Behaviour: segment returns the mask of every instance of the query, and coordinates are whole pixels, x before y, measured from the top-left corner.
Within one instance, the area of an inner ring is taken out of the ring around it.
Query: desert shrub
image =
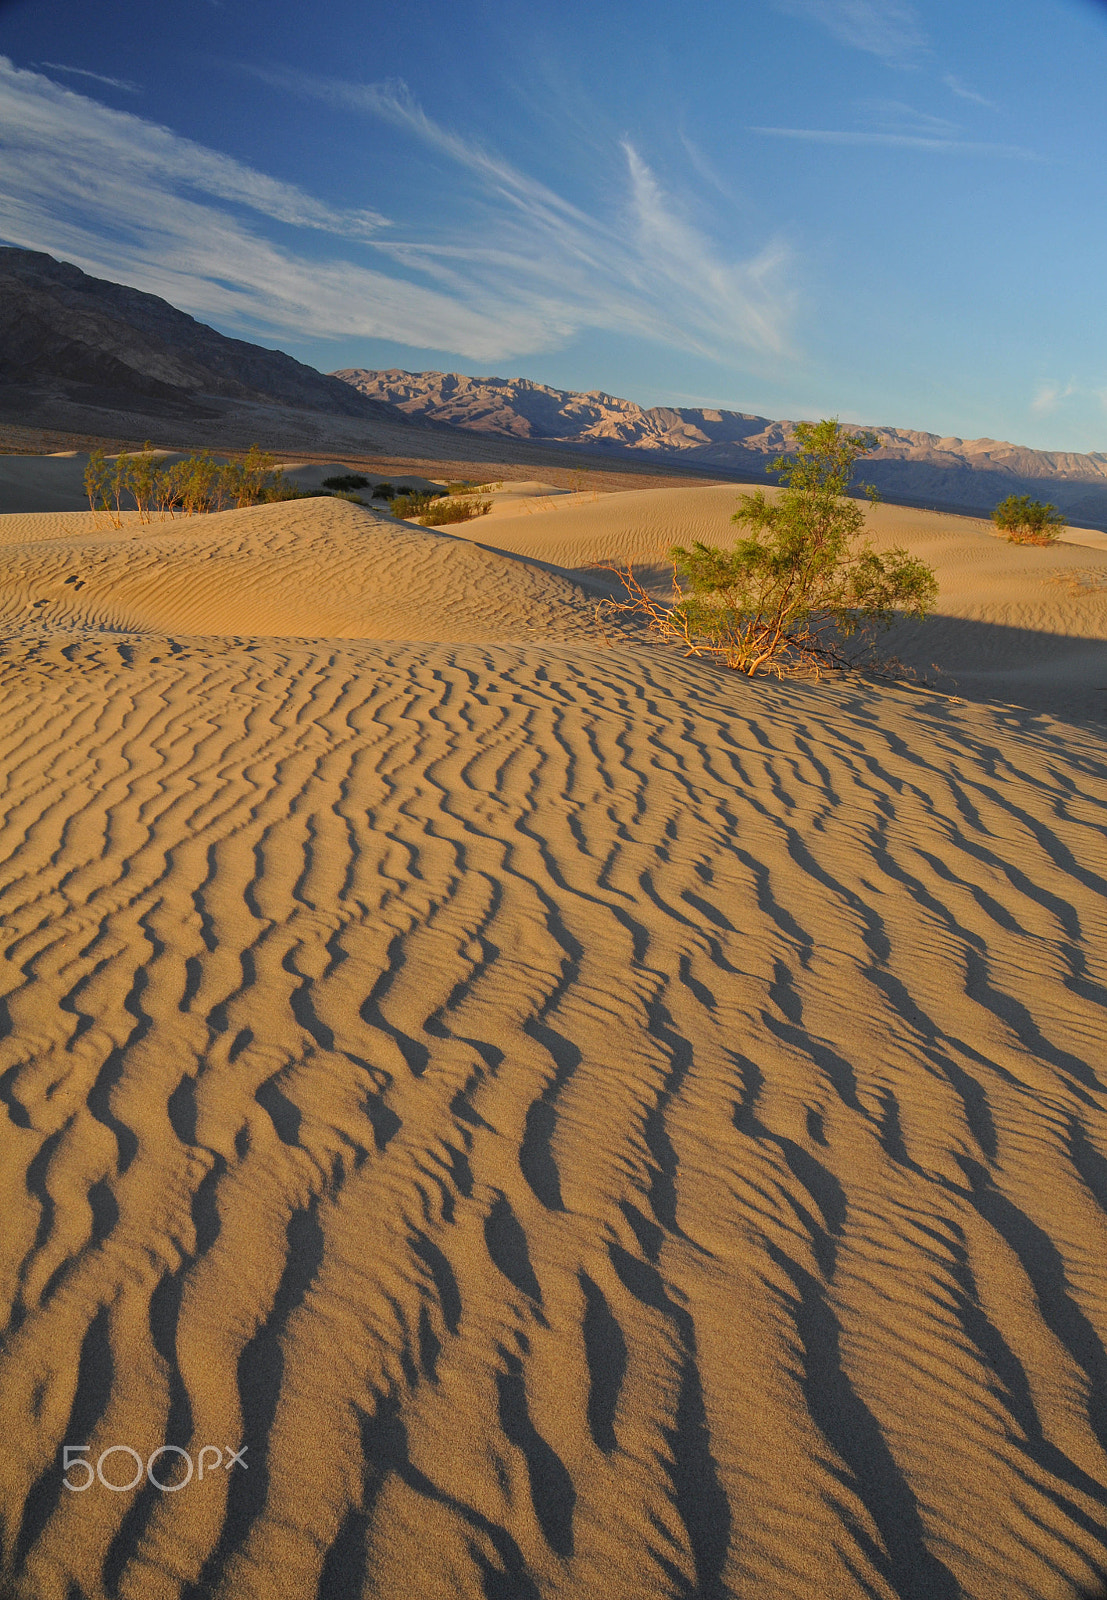
[[[108,507],[108,486],[110,471],[103,447],[91,451],[84,472],[84,486],[89,502],[90,512],[106,511]]]
[[[330,490],[330,497],[342,500],[358,505],[364,505],[364,501],[358,495],[351,491],[343,489]]]
[[[430,508],[431,496],[427,494],[399,492],[392,497],[389,508],[395,517],[405,520],[417,518]]]
[[[1065,523],[1065,518],[1055,505],[1031,500],[1028,495],[1010,495],[996,506],[992,513],[992,520],[999,529],[1005,533],[1009,542],[1045,546],[1054,542]]]
[[[274,469],[272,457],[253,445],[242,460],[219,463],[206,451],[166,465],[160,462],[147,442],[141,452],[119,455],[110,463],[101,448],[91,452],[83,477],[91,511],[106,513],[114,526],[121,528],[126,499],[131,498],[143,524],[152,521],[155,514],[164,519],[180,511],[187,516],[221,510],[229,503],[241,507],[262,502],[298,498],[303,493],[284,479],[281,469]]]
[[[221,469],[207,451],[198,455],[189,457],[177,463],[179,504],[187,517],[216,509],[216,498],[219,494]]]
[[[237,509],[258,503],[263,491],[278,474],[274,470],[273,457],[254,444],[241,461],[229,461],[222,467],[217,498],[233,502]]]
[[[156,501],[160,468],[148,440],[141,451],[126,458],[126,487],[134,499],[140,523],[145,524],[151,520],[151,513]]]
[[[383,482],[374,486],[372,493],[372,498],[377,499],[377,498],[389,500],[394,498],[397,492],[391,483]]]
[[[370,482],[364,475],[349,473],[351,474],[335,475],[322,480],[322,487],[338,491],[351,491],[367,487]]]
[[[422,514],[419,519],[425,526],[440,526],[464,522],[487,513],[491,508],[491,500],[468,497],[455,499],[445,499],[431,505],[429,509]]]
[[[422,518],[436,500],[444,497],[444,490],[421,491],[402,487],[394,495],[391,501],[390,508],[392,515],[405,520],[412,520]]]
[[[272,503],[299,499],[309,497],[309,493],[284,478],[283,473],[279,469],[273,473],[272,480],[263,486],[258,498],[261,503]]]
[[[742,496],[732,520],[748,533],[729,551],[698,542],[670,549],[677,603],[667,607],[646,594],[628,565],[617,569],[628,598],[601,603],[601,615],[628,615],[645,620],[662,638],[682,644],[689,655],[708,656],[749,675],[786,673],[865,664],[875,659],[875,637],[903,612],[923,618],[937,599],[937,581],[927,566],[898,547],[880,556],[859,539],[865,525],[865,509],[848,493],[856,460],[878,444],[874,434],[848,434],[836,418],[796,426],[797,454],[769,464],[786,487],[774,501],[760,491]],[[865,494],[875,502],[877,492],[867,485]]]

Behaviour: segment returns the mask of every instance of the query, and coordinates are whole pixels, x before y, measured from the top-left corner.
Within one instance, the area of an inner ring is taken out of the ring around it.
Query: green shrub
[[[284,479],[282,471],[273,467],[273,458],[254,444],[240,461],[216,462],[207,451],[167,464],[158,461],[148,442],[141,452],[121,453],[110,464],[101,448],[91,453],[85,470],[84,484],[92,512],[105,512],[114,526],[121,527],[126,498],[132,499],[142,524],[152,521],[155,513],[163,520],[181,510],[186,516],[222,510],[226,504],[241,506],[301,497],[301,492]]]
[[[370,481],[363,475],[350,473],[342,475],[335,475],[322,480],[322,487],[338,491],[351,491],[367,487]]]
[[[288,501],[309,497],[309,492],[283,478],[283,474],[279,471],[274,474],[273,481],[263,487],[259,496],[260,503],[270,503]]]
[[[402,487],[394,495],[391,501],[390,508],[392,515],[404,520],[413,520],[422,518],[436,500],[444,497],[444,490],[421,491]]]
[[[109,479],[109,469],[103,448],[99,447],[91,452],[84,473],[84,487],[89,500],[90,511],[95,512],[108,509],[107,487]]]
[[[372,494],[372,498],[377,499],[377,498],[389,500],[393,499],[397,492],[391,483],[385,482],[377,484],[374,488]]]
[[[615,569],[628,593],[626,601],[601,603],[601,615],[626,614],[645,620],[662,638],[682,644],[688,655],[707,656],[748,675],[808,671],[818,675],[823,667],[857,666],[873,659],[876,632],[889,626],[899,611],[923,618],[937,601],[937,583],[932,570],[900,548],[881,556],[857,540],[865,525],[865,511],[848,493],[855,461],[878,444],[874,434],[848,434],[835,418],[796,426],[797,455],[769,464],[787,487],[772,501],[761,491],[741,496],[733,521],[749,531],[730,551],[696,542],[691,548],[671,548],[676,605],[662,606],[644,591],[628,565]],[[857,645],[847,652],[844,642],[857,634]],[[869,486],[865,492],[875,501],[877,492]]]
[[[1054,542],[1065,523],[1065,516],[1052,504],[1032,501],[1028,495],[1010,495],[996,506],[992,513],[992,520],[999,529],[1005,533],[1009,542],[1045,546]]]
[[[426,526],[440,526],[464,522],[485,514],[491,509],[492,502],[488,499],[462,498],[464,499],[443,499],[432,506],[418,518]]]

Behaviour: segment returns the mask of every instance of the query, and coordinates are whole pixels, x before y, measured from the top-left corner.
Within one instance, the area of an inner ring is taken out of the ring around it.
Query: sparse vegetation
[[[420,520],[430,508],[435,500],[444,498],[445,491],[438,489],[427,491],[420,491],[403,486],[391,498],[390,508],[392,515],[403,520]]]
[[[322,480],[322,487],[341,492],[349,492],[368,487],[370,481],[365,476],[354,473],[335,475]],[[391,486],[378,486],[374,493],[378,493],[381,488]]]
[[[1009,542],[1041,546],[1046,546],[1055,542],[1065,522],[1064,516],[1055,505],[1031,500],[1028,495],[1010,495],[996,506],[992,513],[992,519],[998,529],[1004,532]]]
[[[422,492],[414,491],[394,494],[389,508],[393,515],[404,520],[419,521],[422,525],[435,527],[465,522],[488,512],[492,503],[490,499],[479,497],[467,484],[463,493],[455,495],[438,488]]]
[[[698,542],[670,548],[676,604],[661,604],[646,592],[628,565],[615,569],[626,591],[626,600],[601,602],[601,617],[626,616],[645,621],[661,638],[682,645],[687,655],[708,657],[747,674],[819,673],[822,669],[876,664],[876,637],[900,612],[923,618],[937,599],[937,581],[928,566],[898,547],[882,555],[858,541],[865,525],[865,510],[849,493],[854,466],[878,442],[872,433],[848,433],[836,419],[797,425],[798,454],[779,458],[766,469],[779,474],[785,487],[775,500],[760,490],[741,496],[732,521],[749,532],[729,551]],[[879,498],[870,485],[865,488],[871,502]]]
[[[492,500],[472,497],[444,499],[434,504],[418,519],[426,526],[441,526],[465,522],[485,514],[491,509]]]
[[[146,443],[141,452],[121,453],[110,463],[101,447],[91,452],[83,477],[91,511],[107,515],[111,526],[120,528],[128,497],[133,503],[141,524],[173,518],[179,512],[186,516],[219,511],[230,505],[237,507],[301,497],[301,491],[286,481],[281,470],[274,467],[273,458],[254,444],[242,459],[218,463],[207,451],[167,464]]]

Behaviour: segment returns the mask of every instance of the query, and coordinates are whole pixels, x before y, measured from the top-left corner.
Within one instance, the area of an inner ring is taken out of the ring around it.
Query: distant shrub
[[[422,518],[432,505],[435,500],[443,498],[444,494],[442,490],[421,491],[403,487],[393,495],[390,508],[393,515],[404,520],[410,520]]]
[[[992,521],[1006,536],[1009,542],[1045,546],[1054,542],[1065,523],[1064,515],[1052,504],[1033,501],[1026,495],[1010,495],[996,506],[992,513]]]
[[[186,516],[220,511],[230,504],[239,508],[263,502],[299,498],[302,492],[286,482],[280,469],[274,469],[273,458],[254,444],[241,460],[217,463],[207,451],[168,464],[159,460],[147,442],[141,452],[121,453],[110,464],[101,448],[91,453],[83,476],[91,511],[105,513],[114,527],[121,527],[126,498],[132,499],[141,525],[151,522],[156,514],[160,520],[172,519],[178,510]]]
[[[330,497],[335,498],[355,504],[360,506],[364,505],[364,501],[356,494],[351,491],[343,489],[335,489],[331,491]]]
[[[460,498],[442,500],[432,506],[418,519],[426,526],[440,526],[464,522],[485,514],[491,509],[491,499]]]
[[[393,499],[397,492],[391,483],[385,482],[377,484],[373,489],[372,498],[377,499],[377,498],[389,500]]]
[[[322,486],[336,491],[351,491],[368,487],[369,481],[365,476],[357,474],[345,474],[332,476],[322,480]]]
[[[263,503],[269,503],[296,500],[309,497],[309,492],[286,480],[281,472],[277,471],[274,475],[274,480],[262,488],[259,499]]]

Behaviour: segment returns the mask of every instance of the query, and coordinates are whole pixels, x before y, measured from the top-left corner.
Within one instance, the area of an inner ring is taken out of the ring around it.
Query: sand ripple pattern
[[[888,1597],[1046,1600],[1092,1590],[1107,1566],[1107,969],[1107,761],[1093,733],[892,688],[750,685],[654,655],[586,647],[201,645],[131,639],[12,646],[2,658],[0,1069],[0,1516],[11,1592],[38,1600],[299,1600]],[[250,1470],[213,1473],[178,1494],[63,1489],[61,1446],[247,1445]]]

